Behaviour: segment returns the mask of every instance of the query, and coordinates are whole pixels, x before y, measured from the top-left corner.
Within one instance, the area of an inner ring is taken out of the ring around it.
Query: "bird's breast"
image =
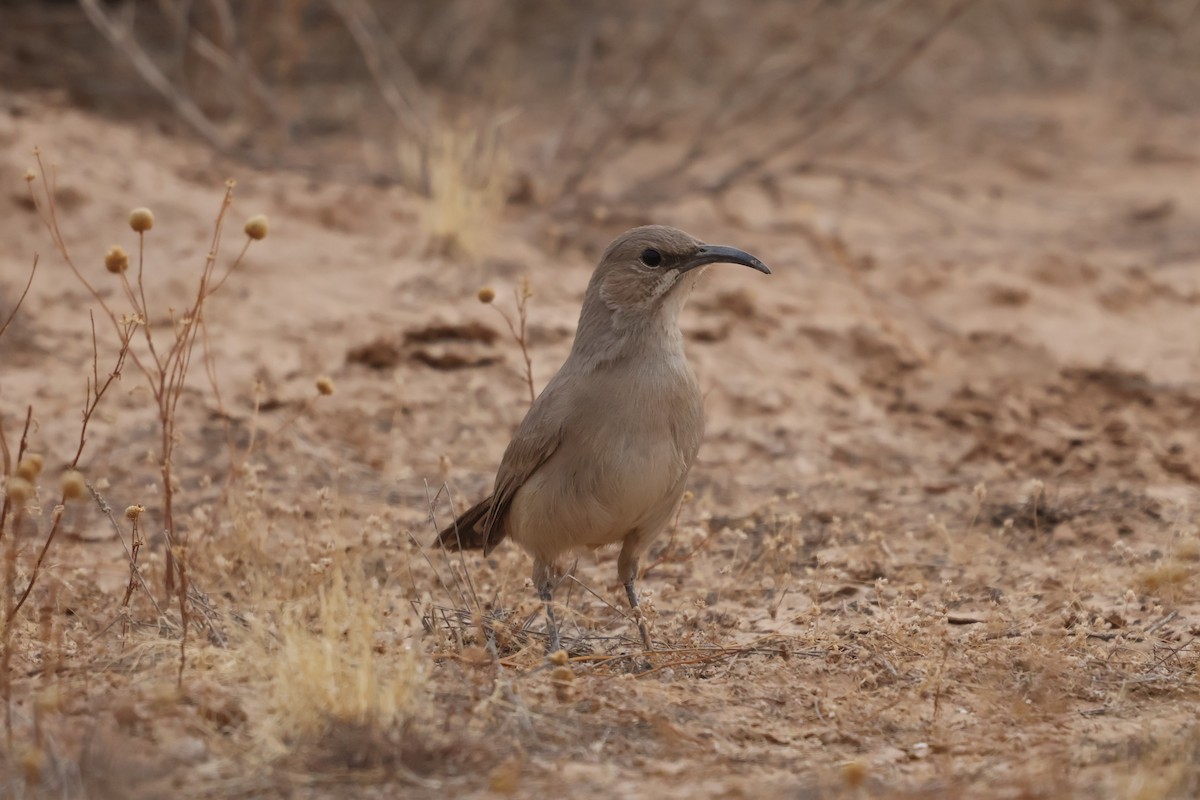
[[[572,382],[568,408],[562,408],[566,421],[556,453],[517,491],[511,511],[509,533],[520,544],[549,560],[571,547],[594,546],[619,542],[632,531],[644,526],[660,525],[673,510],[699,446],[703,430],[702,398],[687,362],[664,369],[661,359],[652,373],[633,369],[598,370]]]

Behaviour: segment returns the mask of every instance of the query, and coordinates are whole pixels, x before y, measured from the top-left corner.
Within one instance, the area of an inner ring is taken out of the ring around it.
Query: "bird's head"
[[[718,263],[740,264],[770,275],[770,270],[757,258],[739,249],[703,243],[683,231],[665,226],[652,225],[632,229],[618,236],[604,252],[587,290],[610,311],[616,328],[630,323],[666,315],[673,324],[696,279],[707,265]]]

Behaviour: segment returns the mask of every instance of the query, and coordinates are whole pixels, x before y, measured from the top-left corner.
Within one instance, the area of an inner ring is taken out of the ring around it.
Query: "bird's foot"
[[[653,649],[645,616],[640,607],[636,607],[631,610],[638,628],[645,652],[651,652]]]

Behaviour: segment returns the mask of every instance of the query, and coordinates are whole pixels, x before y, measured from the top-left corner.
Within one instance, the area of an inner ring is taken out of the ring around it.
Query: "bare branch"
[[[742,161],[706,188],[715,192],[722,192],[735,182],[764,168],[782,153],[786,153],[806,142],[841,118],[861,99],[878,91],[892,82],[923,54],[936,39],[977,0],[958,0],[942,17],[872,78],[851,87],[827,106],[822,114],[797,131],[775,139],[752,156]]]
[[[79,0],[82,9],[93,24],[115,48],[123,52],[146,83],[172,105],[178,115],[182,118],[213,148],[224,153],[230,152],[233,148],[231,143],[193,101],[181,93],[162,72],[126,29],[117,24],[104,10],[98,0]]]
[[[606,125],[602,125],[583,154],[578,160],[576,168],[566,176],[558,192],[559,198],[573,194],[592,171],[616,139],[616,135],[627,121],[638,92],[656,67],[669,51],[670,44],[681,29],[680,20],[692,11],[696,0],[682,0],[668,17],[666,23],[650,46],[646,48],[636,69],[609,113]]]
[[[428,130],[431,105],[415,73],[388,38],[377,34],[383,30],[382,23],[365,0],[329,0],[331,6],[341,19],[354,40],[384,101],[407,134],[418,140],[424,140]]]

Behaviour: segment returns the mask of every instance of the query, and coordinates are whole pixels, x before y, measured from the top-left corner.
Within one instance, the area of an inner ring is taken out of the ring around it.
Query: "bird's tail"
[[[483,549],[486,556],[504,537],[503,527],[498,531],[489,530],[488,522],[494,498],[490,496],[466,511],[438,534],[437,543],[449,551]]]

